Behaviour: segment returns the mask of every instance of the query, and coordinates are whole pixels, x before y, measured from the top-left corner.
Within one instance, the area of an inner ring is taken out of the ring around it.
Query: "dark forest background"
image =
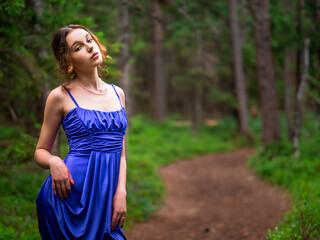
[[[129,1],[79,1],[43,1],[27,0],[25,1],[1,1],[0,78],[1,90],[1,117],[2,121],[19,123],[26,127],[27,133],[35,134],[38,130],[37,124],[42,122],[44,104],[49,90],[58,85],[60,77],[57,71],[50,47],[52,35],[59,27],[72,23],[82,24],[91,29],[101,38],[113,60],[108,60],[107,69],[109,73],[103,77],[105,81],[116,83],[126,91],[129,116],[142,113],[162,122],[168,115],[176,114],[183,119],[190,120],[196,131],[205,120],[225,118],[232,115],[239,120],[239,130],[244,133],[248,132],[248,117],[261,117],[263,124],[263,141],[270,142],[280,139],[279,117],[281,113],[285,113],[288,139],[292,139],[297,133],[305,108],[315,113],[319,112],[319,50],[318,31],[320,16],[319,1],[284,1],[197,1]]]
[[[41,126],[46,98],[51,89],[57,86],[61,80],[50,46],[52,36],[58,28],[72,23],[84,25],[95,33],[107,48],[107,52],[113,59],[107,59],[107,73],[102,73],[103,81],[121,86],[126,94],[126,111],[132,122],[132,140],[135,134],[142,134],[137,126],[143,127],[141,120],[165,130],[167,121],[174,121],[176,128],[169,128],[173,131],[180,126],[190,126],[190,137],[201,136],[208,126],[227,129],[234,123],[236,135],[242,137],[245,146],[256,146],[262,149],[257,161],[265,167],[279,155],[288,157],[288,161],[271,167],[275,169],[298,163],[299,173],[307,173],[301,165],[304,158],[315,160],[307,165],[314,170],[313,174],[319,171],[318,144],[320,101],[320,30],[320,0],[231,0],[225,1],[151,0],[0,0],[0,122],[1,172],[14,171],[11,176],[16,176],[20,170],[12,170],[15,166],[30,162]],[[53,150],[58,154],[64,154],[65,139],[61,130]],[[10,236],[9,226],[13,221],[0,220],[0,229]],[[253,164],[261,175],[272,180],[273,175],[262,167]],[[287,175],[277,176],[273,182],[290,188],[288,181],[281,182]],[[10,184],[4,179],[0,187],[4,193]],[[3,194],[0,201],[4,209],[7,203]],[[162,132],[153,130],[151,138]],[[203,144],[210,145],[212,141],[208,138]],[[45,178],[38,175],[38,184]],[[136,149],[134,143],[127,148]],[[134,158],[134,152],[127,159]],[[266,155],[266,151],[271,151],[271,155]],[[299,189],[301,197],[304,190]],[[19,230],[16,236],[22,236]],[[224,134],[222,130],[216,133]]]

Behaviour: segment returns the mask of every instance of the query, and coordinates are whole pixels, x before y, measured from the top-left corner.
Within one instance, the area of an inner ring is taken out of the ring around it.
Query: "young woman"
[[[65,77],[65,82],[50,92],[45,107],[43,124],[34,157],[35,162],[44,169],[50,169],[51,174],[46,180],[40,190],[36,199],[39,229],[42,239],[87,239],[91,240],[108,239],[126,240],[122,230],[126,215],[126,164],[124,138],[125,131],[128,123],[124,108],[125,101],[124,92],[118,87],[104,82],[99,78],[98,69],[106,56],[106,49],[99,41],[97,37],[84,27],[79,25],[69,25],[58,30],[52,41],[52,49],[58,63],[59,68]],[[51,154],[51,149],[61,123],[67,135],[69,146],[69,152],[64,160]]]

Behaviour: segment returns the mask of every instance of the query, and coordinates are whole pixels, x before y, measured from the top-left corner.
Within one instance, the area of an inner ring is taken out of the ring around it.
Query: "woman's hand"
[[[70,195],[71,191],[71,187],[70,183],[74,185],[75,183],[73,179],[69,170],[60,157],[54,156],[49,161],[49,165],[51,173],[52,183],[52,187],[54,196],[56,196],[56,191],[58,191],[58,194],[61,200],[64,198],[67,199],[69,193]]]
[[[112,209],[112,216],[111,227],[111,231],[113,231],[119,221],[119,227],[122,228],[126,217],[126,191],[124,190],[117,189],[113,198]]]

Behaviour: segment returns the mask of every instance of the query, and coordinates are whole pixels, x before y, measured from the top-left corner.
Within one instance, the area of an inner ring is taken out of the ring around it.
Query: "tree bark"
[[[194,103],[192,114],[192,127],[193,131],[197,133],[199,131],[201,123],[202,123],[203,107],[202,102],[203,89],[202,82],[198,80],[198,81],[195,82],[194,97]],[[203,48],[202,37],[200,32],[196,27],[195,30],[197,46],[196,58],[195,65],[196,67],[202,70],[204,70],[203,57]]]
[[[203,108],[202,99],[203,91],[203,87],[201,81],[196,81],[195,84],[193,92],[194,94],[194,100],[192,103],[191,111],[192,128],[194,132],[198,132],[199,129],[202,122]],[[194,66],[204,71],[205,71],[205,69],[203,59],[203,40],[202,35],[199,29],[199,28],[195,22],[190,16],[186,10],[186,5],[184,1],[184,7],[179,7],[177,3],[176,5],[173,1],[172,3],[177,9],[189,22],[192,26],[194,30],[196,39],[195,38],[197,48],[196,53],[196,60]]]
[[[303,60],[302,73],[299,85],[297,91],[296,97],[295,118],[294,134],[293,138],[294,156],[298,158],[300,153],[299,150],[299,143],[300,131],[302,120],[303,111],[304,103],[305,90],[306,84],[309,65],[309,49],[310,39],[306,38],[304,42],[303,55]]]
[[[248,116],[247,99],[246,84],[244,79],[243,68],[242,56],[241,45],[241,41],[239,31],[239,25],[237,13],[237,0],[229,0],[229,14],[231,30],[231,41],[233,56],[233,75],[235,82],[236,91],[236,95],[238,103],[238,127],[241,132],[247,134],[248,132]]]
[[[154,0],[153,4],[154,8],[154,12],[155,18],[153,19],[154,23],[154,44],[155,48],[154,55],[154,65],[155,69],[154,74],[154,83],[155,81],[154,88],[155,86],[154,95],[154,102],[152,110],[154,119],[161,121],[165,120],[166,114],[166,102],[167,88],[167,84],[166,80],[164,76],[163,59],[163,20],[162,22],[163,16],[161,1],[159,0]]]
[[[26,6],[29,7],[33,7],[36,12],[39,20],[40,18],[41,20],[44,9],[43,8],[43,1],[41,0],[26,0]],[[44,108],[46,101],[50,91],[49,88],[49,83],[48,83],[45,78],[42,84],[41,100],[42,104],[43,108]],[[60,155],[60,150],[59,145],[60,147],[59,135],[60,135],[58,130],[52,149],[53,153]],[[42,57],[47,57],[48,55],[46,48],[42,47],[43,48],[39,49],[39,55]],[[38,29],[40,29],[40,25],[38,24],[36,24],[35,28]]]
[[[287,136],[288,140],[291,141],[292,139],[293,134],[292,127],[292,104],[291,97],[292,99],[291,92],[291,70],[290,66],[291,62],[291,55],[290,53],[287,49],[285,52],[285,57],[284,62],[285,60],[284,73],[284,106],[286,122]]]
[[[13,121],[16,122],[18,119],[14,109],[13,106],[10,105],[9,110],[11,116]]]
[[[269,9],[266,0],[253,0],[252,3],[254,19],[254,30],[256,49],[256,54],[258,70],[260,101],[261,112],[262,116],[262,137],[264,143],[269,143],[281,139],[281,132],[279,118],[278,96],[276,87],[275,72],[273,62],[273,57],[271,43],[271,33]]]
[[[291,83],[292,70],[290,64],[291,66],[292,58],[292,52],[288,49],[286,49],[284,55],[284,106],[286,122],[287,135],[288,141],[292,141],[293,135],[293,131],[292,110],[292,96],[291,92],[292,88]],[[284,11],[285,15],[289,16],[289,15],[292,10],[293,5],[291,0],[285,0],[283,4]]]
[[[131,92],[131,86],[129,76],[131,68],[130,61],[130,51],[129,53],[130,45],[130,41],[131,35],[130,37],[129,3],[130,0],[119,0],[118,14],[120,34],[118,41],[122,44],[122,47],[119,54],[119,63],[118,67],[121,73],[118,80],[121,88],[122,88],[126,95],[125,100],[126,113],[129,118],[132,116],[134,103],[133,100],[133,96]],[[127,159],[129,158],[128,153],[128,133],[125,136],[125,147]],[[127,128],[130,129],[130,123]]]
[[[195,95],[193,104],[194,104],[193,108],[192,121],[192,130],[196,133],[199,131],[201,123],[202,123],[202,114],[203,110],[202,103],[202,95],[203,89],[202,91],[202,86],[201,82],[198,81],[194,84],[196,84],[194,91],[194,95]]]
[[[316,12],[317,20],[320,21],[320,0],[316,0]]]
[[[129,117],[131,116],[133,111],[132,107],[133,103],[132,99],[132,95],[130,91],[130,81],[129,76],[131,67],[129,62],[130,58],[130,51],[129,53],[130,45],[130,35],[129,12],[129,0],[120,0],[119,3],[119,10],[118,14],[120,26],[119,25],[120,30],[120,34],[118,42],[122,43],[122,47],[119,54],[119,65],[118,67],[121,73],[118,80],[120,86],[124,91],[126,95],[126,100],[125,104],[126,108],[126,112]]]

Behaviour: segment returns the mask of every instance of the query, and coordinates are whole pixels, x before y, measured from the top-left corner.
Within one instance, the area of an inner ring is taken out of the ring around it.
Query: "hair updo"
[[[85,27],[80,25],[72,24],[69,25],[61,28],[55,33],[55,34],[52,40],[51,45],[52,50],[55,57],[57,61],[59,70],[66,79],[65,80],[69,81],[75,78],[76,77],[76,73],[73,68],[69,54],[69,49],[67,43],[66,38],[69,33],[75,29],[83,29],[89,33],[94,41],[96,42],[100,50],[103,60],[105,60],[105,58],[111,58],[110,56],[106,54],[106,48],[92,32]],[[103,71],[107,71],[108,70],[104,69],[100,64],[99,68]]]

